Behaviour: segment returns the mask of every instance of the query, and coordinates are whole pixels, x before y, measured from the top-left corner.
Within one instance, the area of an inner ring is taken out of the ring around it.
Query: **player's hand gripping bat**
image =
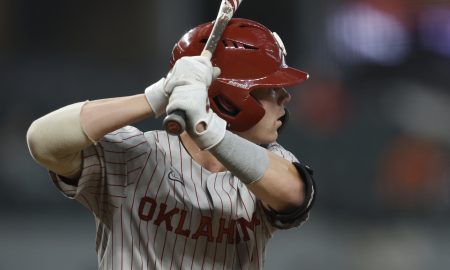
[[[201,54],[201,55],[207,57],[210,61],[225,28],[240,4],[244,0],[222,0],[218,14],[213,26],[212,32],[211,33]],[[185,130],[186,126],[185,121],[186,117],[185,112],[180,110],[177,110],[166,116],[163,122],[163,126],[168,133],[174,135],[179,135]]]

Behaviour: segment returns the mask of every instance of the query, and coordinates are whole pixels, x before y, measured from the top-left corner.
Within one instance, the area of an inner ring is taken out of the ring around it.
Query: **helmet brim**
[[[243,89],[251,90],[259,88],[287,87],[298,85],[308,79],[309,75],[307,73],[297,69],[289,67],[284,67],[286,68],[281,68],[274,72],[269,75],[265,76],[261,78],[253,78],[252,80],[244,79],[233,79],[223,78],[219,77],[217,80],[228,85],[236,87]]]
[[[254,81],[254,85],[251,86],[250,89],[258,88],[279,87],[288,87],[297,85],[307,80],[309,76],[307,73],[297,69],[289,67],[285,67],[287,68],[282,68],[268,76],[262,78]]]

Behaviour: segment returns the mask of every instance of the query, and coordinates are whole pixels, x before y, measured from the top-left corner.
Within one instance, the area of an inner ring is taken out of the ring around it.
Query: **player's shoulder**
[[[266,147],[265,148],[270,151],[275,153],[288,152],[283,146],[276,141],[264,146]]]
[[[288,150],[283,147],[282,145],[275,141],[275,142],[269,144],[265,146],[267,150],[279,156],[292,162],[298,162],[298,160],[294,154]]]
[[[113,141],[117,142],[126,141],[131,139],[135,137],[143,136],[143,132],[138,129],[138,128],[131,126],[126,126],[121,128],[120,128],[107,134],[103,137],[102,141]]]
[[[152,146],[164,151],[170,151],[174,148],[178,148],[181,144],[179,136],[176,136],[170,135],[164,130],[153,130],[149,131],[145,131],[144,135],[148,143]]]
[[[117,148],[130,148],[142,144],[145,140],[144,133],[137,128],[132,126],[125,126],[109,133],[104,136],[99,142],[105,148],[113,150]]]
[[[166,131],[160,130],[151,130],[149,131],[144,132],[144,135],[147,140],[147,141],[157,143],[159,144],[164,142],[171,139],[169,138],[175,136],[170,136]],[[176,138],[178,138],[177,136]]]
[[[178,136],[170,136],[166,131],[160,130],[152,130],[144,132],[133,126],[125,126],[110,133],[106,134],[102,140],[104,142],[116,143],[131,144],[138,142],[146,141],[150,144],[163,144],[169,141],[175,140],[178,141]]]

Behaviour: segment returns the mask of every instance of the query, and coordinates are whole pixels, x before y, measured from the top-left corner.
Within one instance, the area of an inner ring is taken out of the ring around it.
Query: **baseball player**
[[[287,116],[284,106],[291,98],[285,87],[296,85],[307,79],[307,73],[287,66],[285,62],[286,51],[279,36],[257,22],[245,19],[232,19],[225,31],[211,62],[200,54],[212,27],[212,23],[206,23],[196,27],[182,37],[172,50],[171,69],[167,76],[147,88],[143,94],[75,103],[56,110],[34,121],[28,130],[27,139],[30,151],[35,160],[48,169],[55,185],[64,195],[81,203],[94,214],[96,223],[96,247],[99,269],[263,269],[265,247],[275,230],[298,226],[307,219],[314,196],[314,187],[311,170],[276,142],[279,130],[286,124]],[[185,111],[187,128],[180,136],[173,136],[164,131],[143,132],[129,125],[149,117],[157,117],[177,110]]]

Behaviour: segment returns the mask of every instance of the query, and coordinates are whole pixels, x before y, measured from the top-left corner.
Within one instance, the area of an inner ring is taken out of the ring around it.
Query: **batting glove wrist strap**
[[[214,147],[222,141],[225,135],[226,131],[226,122],[210,110],[210,112],[206,115],[206,119],[201,119],[195,122],[194,125],[195,127],[202,122],[206,125],[206,129],[201,132],[194,130],[187,130],[200,149],[204,150],[208,150]]]
[[[152,85],[151,85],[145,89],[145,94],[146,98],[156,117],[158,117],[164,113],[167,105],[168,103],[168,96],[165,91],[164,88],[164,84],[165,80],[166,79],[162,78],[160,80]]]

